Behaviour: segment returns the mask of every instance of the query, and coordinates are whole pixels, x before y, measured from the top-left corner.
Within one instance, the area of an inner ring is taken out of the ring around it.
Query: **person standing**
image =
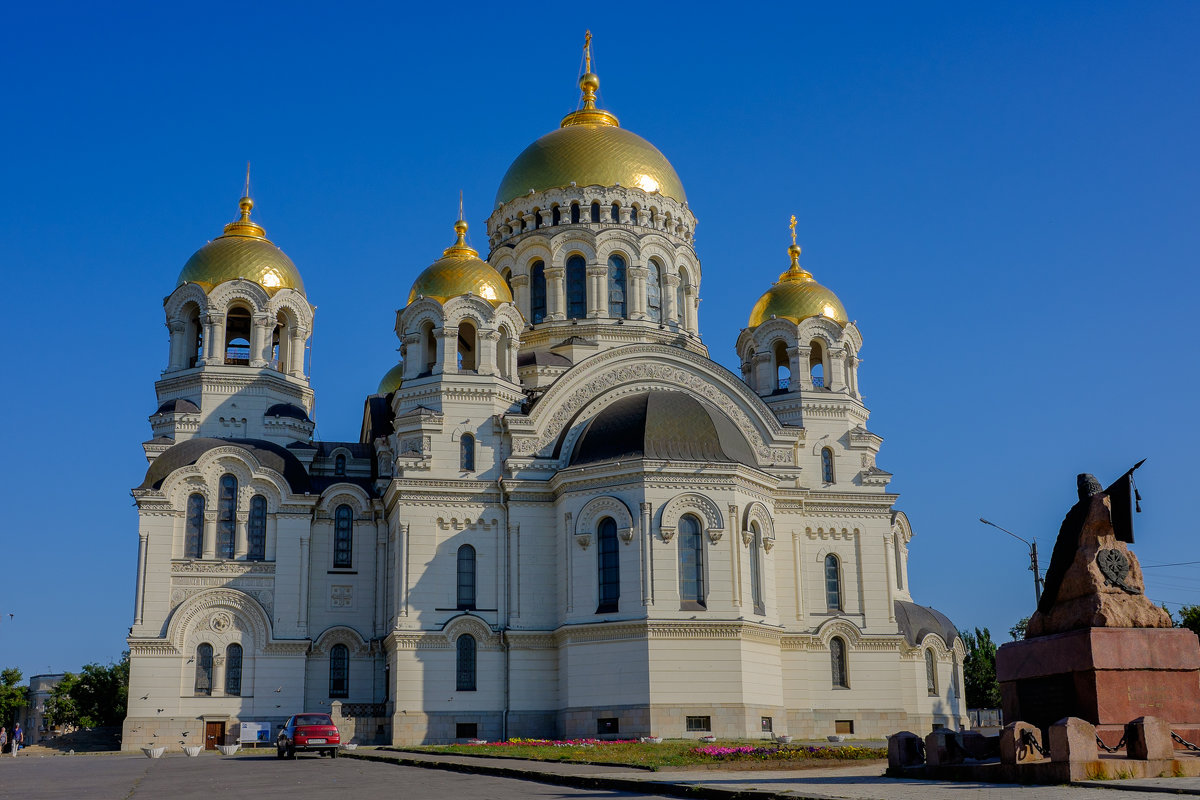
[[[16,758],[17,753],[23,742],[23,732],[18,721],[14,726],[12,737],[12,755]]]
[[[2,753],[4,748],[7,743],[7,731],[5,726],[0,726],[0,753]]]

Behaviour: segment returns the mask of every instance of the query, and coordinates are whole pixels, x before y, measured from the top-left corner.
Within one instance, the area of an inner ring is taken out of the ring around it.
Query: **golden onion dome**
[[[789,250],[791,261],[789,269],[780,275],[778,281],[759,298],[750,315],[749,327],[754,328],[773,317],[789,319],[797,323],[805,319],[819,316],[828,318],[843,327],[849,322],[845,307],[833,292],[815,281],[810,273],[799,266],[800,247],[794,241]]]
[[[450,298],[470,294],[481,297],[495,306],[513,301],[511,291],[502,276],[489,264],[478,257],[478,251],[466,245],[465,236],[468,227],[466,222],[460,219],[454,224],[457,237],[455,244],[445,250],[442,258],[427,267],[413,283],[408,300],[409,305],[421,296],[429,297],[444,303]]]
[[[224,282],[240,278],[256,283],[272,294],[281,289],[293,289],[304,295],[304,285],[298,270],[288,256],[266,237],[264,228],[249,219],[254,202],[247,196],[240,199],[241,217],[224,227],[224,233],[195,252],[185,264],[177,280],[177,286],[189,283],[199,284],[207,291]]]
[[[384,375],[379,384],[377,394],[384,395],[390,394],[401,387],[404,368],[403,361],[395,365]]]
[[[544,135],[526,148],[511,165],[503,177],[495,199],[496,206],[535,191],[566,187],[573,183],[578,186],[622,186],[664,195],[682,203],[686,202],[686,195],[677,173],[663,154],[645,139],[620,127],[616,116],[605,110],[597,109],[595,103],[599,80],[590,68],[590,49],[587,49],[587,70],[579,82],[583,95],[583,107],[563,118],[560,128]]]

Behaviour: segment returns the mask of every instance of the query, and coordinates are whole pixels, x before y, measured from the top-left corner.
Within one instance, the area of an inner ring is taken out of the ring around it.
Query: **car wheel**
[[[294,759],[296,751],[294,745],[289,745],[287,748],[287,753],[286,757],[289,759]]]
[[[332,749],[328,751],[330,758],[336,758],[338,755],[338,749]]]

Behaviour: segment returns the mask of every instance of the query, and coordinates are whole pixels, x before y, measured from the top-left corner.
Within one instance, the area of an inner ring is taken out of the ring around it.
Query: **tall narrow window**
[[[457,608],[464,610],[474,609],[476,605],[476,551],[471,545],[462,545],[457,552]]]
[[[329,664],[329,698],[349,698],[349,652],[347,646],[343,644],[336,644],[330,649]]]
[[[535,230],[541,228],[543,224],[543,220],[542,215],[540,211],[534,211],[534,222],[533,227]]]
[[[250,360],[250,339],[252,323],[250,312],[243,308],[232,308],[226,316],[226,326],[225,330],[226,338],[224,363],[232,365],[248,365]]]
[[[241,696],[243,650],[240,644],[232,643],[226,648],[225,683],[225,694],[232,696]]]
[[[421,326],[421,338],[423,354],[422,367],[418,377],[427,375],[431,375],[436,364],[437,358],[437,343],[434,334],[434,325],[432,321],[426,321]]]
[[[599,202],[593,202],[591,205],[590,219],[592,223],[600,223],[601,209]]]
[[[631,224],[637,225],[639,220],[639,209],[635,206],[630,208],[630,220]]]
[[[586,263],[582,256],[575,255],[568,258],[566,266],[567,312],[567,319],[581,319],[587,316]]]
[[[688,318],[687,311],[685,304],[688,279],[686,272],[682,268],[679,272],[679,280],[676,289],[676,315],[678,323],[680,327],[686,327]]]
[[[465,372],[473,372],[477,370],[477,339],[474,325],[466,321],[459,323],[457,342],[457,365],[459,370]]]
[[[470,434],[463,434],[461,438],[460,455],[460,469],[463,471],[475,471],[475,438]]]
[[[458,638],[457,642],[456,689],[460,691],[476,691],[476,642],[473,636],[465,634]]]
[[[185,335],[185,341],[189,343],[189,351],[187,355],[187,364],[188,368],[195,367],[204,356],[203,349],[203,326],[200,319],[199,308],[193,307],[188,318]]]
[[[570,222],[577,225],[580,221],[580,208],[578,203],[572,203],[570,211]]]
[[[196,665],[195,670],[194,692],[195,696],[211,696],[212,692],[213,662],[213,647],[207,643],[202,643],[196,648],[195,661]]]
[[[346,476],[346,458],[344,454],[338,454],[335,459],[335,465],[334,472],[335,476]]]
[[[347,505],[339,505],[335,511],[334,550],[334,568],[351,568],[353,555],[352,551],[353,545],[353,510]]]
[[[837,557],[831,554],[826,556],[824,563],[825,581],[827,607],[828,611],[842,611],[842,598],[839,563]]]
[[[262,495],[256,495],[251,499],[248,526],[248,545],[247,560],[260,561],[265,559],[266,521],[266,511],[267,507],[266,500]]]
[[[952,653],[952,665],[951,682],[952,680],[951,690],[955,698],[961,696],[961,692],[959,678],[959,664],[956,653]]]
[[[198,559],[203,558],[203,533],[205,518],[205,499],[203,495],[197,493],[189,496],[187,506],[184,558],[193,558]]]
[[[606,518],[600,522],[598,529],[598,567],[599,601],[596,613],[609,613],[619,611],[619,554],[616,524],[611,518]]]
[[[822,472],[823,482],[830,484],[835,482],[834,466],[833,457],[833,451],[829,448],[823,448],[821,454]]]
[[[834,637],[830,642],[832,684],[834,688],[848,688],[848,674],[846,658],[846,644],[840,637]]]
[[[895,565],[897,588],[902,590],[904,587],[902,545],[900,532],[896,531],[893,536],[893,545]]]
[[[781,340],[776,340],[772,348],[773,360],[775,365],[777,384],[777,388],[783,390],[788,390],[790,388],[790,361],[785,342]]]
[[[626,314],[626,262],[620,255],[612,255],[608,261],[608,277],[609,317],[625,318]]]
[[[561,214],[559,206],[555,205],[552,209],[552,225],[556,226],[560,224],[561,220]]]
[[[611,221],[615,223],[619,222],[619,215],[620,209],[619,204],[613,203],[611,207]]]
[[[512,283],[512,274],[510,269],[506,268],[502,272],[502,276],[511,295],[516,296],[516,294],[513,290]]]
[[[648,263],[648,274],[646,287],[647,297],[647,312],[650,319],[655,322],[662,322],[661,267],[658,262],[651,259]]]
[[[534,324],[542,322],[545,318],[547,313],[547,289],[544,262],[539,260],[533,263],[531,271],[531,319]]]
[[[220,488],[219,492],[216,545],[216,554],[218,558],[227,559],[234,559],[234,553],[236,522],[236,508],[238,483],[236,478],[231,474],[225,474],[220,480]]]
[[[819,340],[813,340],[810,345],[810,378],[814,389],[820,389],[825,386],[824,365],[824,348],[822,344]]]
[[[680,596],[685,607],[705,608],[704,557],[704,552],[700,521],[691,515],[680,518],[679,526]]]
[[[928,695],[934,696],[938,695],[936,668],[934,657],[932,650],[926,649],[924,653]]]
[[[751,592],[754,605],[754,614],[765,614],[765,605],[762,586],[761,541],[761,532],[757,522],[751,522],[750,528],[751,534],[750,553]]]

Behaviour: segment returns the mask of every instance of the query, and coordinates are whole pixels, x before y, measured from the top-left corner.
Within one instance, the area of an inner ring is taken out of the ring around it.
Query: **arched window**
[[[329,658],[329,698],[349,698],[349,651],[347,646],[343,644],[336,644],[331,648]]]
[[[224,363],[232,365],[248,365],[250,358],[251,315],[249,311],[243,308],[231,308],[226,316]]]
[[[952,651],[952,674],[951,672],[952,685],[951,690],[955,698],[961,696],[959,663],[957,659],[957,653]]]
[[[272,366],[280,372],[288,372],[290,367],[289,361],[291,341],[291,328],[290,321],[287,315],[282,311],[277,314],[276,323],[272,333]]]
[[[821,453],[822,475],[823,481],[829,485],[835,482],[833,455],[832,449],[827,447],[822,449]]]
[[[592,223],[599,223],[600,221],[601,211],[599,202],[593,202],[591,205],[590,219]]]
[[[775,368],[778,389],[786,390],[790,388],[790,363],[786,344],[781,340],[776,340],[772,348],[772,352]]]
[[[500,335],[497,344],[496,356],[497,360],[498,372],[502,378],[512,381],[514,380],[511,367],[511,356],[512,340],[507,327],[501,326],[499,330]]]
[[[630,222],[635,225],[638,224],[639,215],[639,211],[637,207],[633,206],[630,210]]]
[[[423,353],[422,369],[418,377],[432,374],[434,368],[437,360],[437,345],[434,334],[434,323],[428,320],[421,324],[421,342]]]
[[[618,541],[616,523],[610,518],[604,518],[598,526],[598,570],[599,602],[596,613],[609,613],[618,611],[620,590]]]
[[[680,595],[684,608],[705,608],[704,551],[700,521],[695,516],[685,515],[679,521]]]
[[[231,474],[224,474],[220,480],[220,486],[218,502],[217,532],[216,539],[216,557],[224,559],[230,559],[234,558],[236,522],[236,511],[238,484],[236,477]]]
[[[203,559],[203,533],[205,518],[205,499],[203,495],[197,493],[189,496],[187,506],[184,558]]]
[[[585,318],[587,314],[586,263],[584,258],[579,255],[573,255],[566,262],[567,318],[572,319],[580,319]]]
[[[577,225],[580,221],[580,207],[578,203],[572,203],[570,210],[570,222]]]
[[[463,372],[473,372],[477,370],[477,339],[475,326],[469,321],[459,322],[457,342],[457,361],[458,369]]]
[[[338,454],[335,459],[335,463],[334,472],[335,476],[346,476],[346,458],[344,454]]]
[[[460,469],[463,471],[475,471],[475,439],[473,435],[469,434],[463,434],[461,438],[460,451]]]
[[[236,696],[241,695],[243,650],[241,644],[233,643],[226,648],[225,681],[225,695]]]
[[[185,333],[185,340],[188,344],[187,361],[187,368],[195,367],[204,356],[203,349],[203,326],[200,319],[200,312],[198,307],[193,306],[188,316]]]
[[[552,225],[556,226],[561,223],[561,216],[560,207],[556,205],[552,209]]]
[[[655,322],[662,322],[662,300],[661,283],[662,273],[660,264],[653,259],[648,262],[648,273],[646,289],[647,293],[647,312],[650,319]]]
[[[335,514],[334,547],[334,568],[352,568],[353,551],[353,512],[350,506],[344,504],[337,507]]]
[[[195,696],[211,696],[212,692],[213,664],[213,649],[211,644],[203,643],[196,648],[195,661],[196,665],[195,669],[194,692]]]
[[[540,211],[534,211],[534,222],[533,227],[535,230],[542,227],[543,221],[542,215]]]
[[[616,255],[611,255],[608,261],[609,316],[621,318],[626,317],[626,263],[623,257]]]
[[[533,263],[531,271],[531,285],[530,289],[531,301],[531,319],[534,324],[540,323],[545,319],[547,312],[547,289],[544,262],[539,260]]]
[[[456,645],[457,653],[456,678],[456,690],[461,691],[476,691],[476,642],[473,636],[465,634],[458,638]]]
[[[924,653],[927,687],[927,694],[934,697],[938,694],[937,681],[936,666],[932,650],[927,648]]]
[[[904,588],[902,547],[900,534],[898,531],[894,533],[894,540],[893,545],[897,588],[902,589]]]
[[[831,554],[826,556],[824,563],[825,585],[828,611],[842,611],[842,597],[839,562],[836,556]]]
[[[761,542],[761,532],[757,522],[751,522],[750,527],[751,537],[750,546],[750,560],[751,590],[755,614],[765,614],[765,605],[762,585]]]
[[[256,495],[251,499],[247,533],[248,537],[248,544],[247,559],[254,561],[265,560],[266,522],[267,505],[265,497],[261,495]]]
[[[812,340],[810,347],[810,375],[813,388],[818,389],[825,387],[824,372],[824,348],[822,344],[819,340]]]
[[[830,642],[832,684],[834,688],[848,688],[848,673],[846,655],[846,643],[839,637],[833,637]]]
[[[688,319],[686,306],[685,305],[686,291],[688,284],[688,277],[686,271],[681,269],[679,272],[679,280],[676,289],[676,312],[678,323],[680,327],[685,327]]]
[[[457,555],[457,608],[461,610],[470,610],[476,608],[476,551],[471,545],[463,545],[458,548]]]
[[[611,221],[615,223],[619,222],[619,215],[620,209],[619,204],[613,203],[611,206]]]
[[[511,295],[516,296],[516,294],[513,290],[512,283],[512,273],[509,268],[505,268],[501,274],[504,281]]]

